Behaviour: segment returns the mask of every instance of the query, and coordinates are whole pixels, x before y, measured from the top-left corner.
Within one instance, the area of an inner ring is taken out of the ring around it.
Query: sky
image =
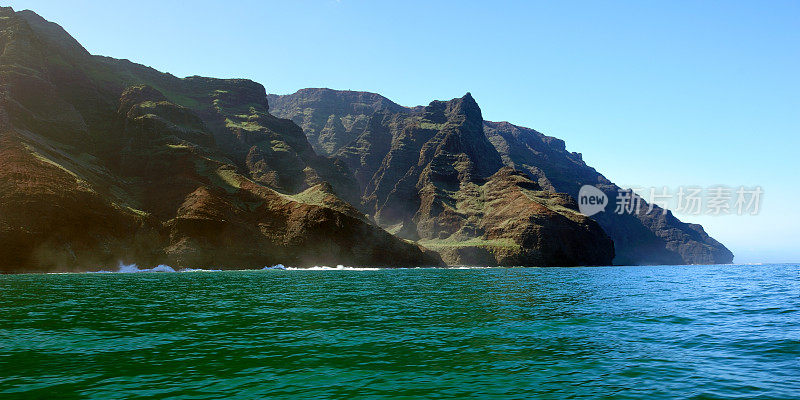
[[[683,221],[703,224],[707,232],[731,249],[740,263],[800,261],[800,2],[794,1],[511,1],[357,1],[353,0],[249,1],[213,1],[173,2],[140,0],[134,1],[2,1],[16,10],[30,9],[65,28],[92,53],[127,59],[179,76],[201,75],[223,78],[248,78],[263,84],[270,93],[287,94],[309,86],[377,92],[402,105],[413,106],[472,93],[487,120],[513,122],[565,140],[568,150],[582,153],[585,161],[616,183],[631,188],[668,187],[673,194],[680,186],[760,186],[764,193],[758,215],[678,215]]]

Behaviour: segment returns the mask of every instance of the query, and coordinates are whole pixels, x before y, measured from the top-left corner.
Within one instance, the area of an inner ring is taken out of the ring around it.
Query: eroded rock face
[[[365,128],[370,116],[377,110],[382,109],[392,112],[399,112],[404,108],[379,95],[367,92],[341,91],[326,89],[304,89],[297,92],[298,96],[290,97],[269,95],[270,101],[281,101],[281,108],[302,109],[310,111],[306,114],[298,115],[293,119],[308,135],[309,141],[317,153],[330,156],[359,136]]]
[[[270,97],[273,114],[292,119],[302,126],[313,145],[346,162],[353,171],[361,189],[363,210],[373,215],[379,223],[400,235],[434,247],[428,240],[446,240],[450,243],[465,242],[469,238],[459,231],[465,225],[464,198],[480,198],[475,187],[482,187],[489,176],[505,166],[522,173],[543,191],[575,197],[583,184],[595,185],[613,199],[620,188],[585,163],[580,154],[567,151],[563,141],[511,123],[485,121],[471,96],[449,102],[434,102],[426,107],[403,108],[376,94],[325,89],[305,89],[291,95]],[[638,215],[614,214],[613,207],[592,217],[614,242],[615,264],[689,264],[730,263],[734,257],[724,246],[706,234],[700,226],[682,223],[669,212],[663,215],[658,207],[648,214],[646,205]],[[346,127],[333,144],[320,132],[323,120],[330,126],[338,126],[336,119],[361,122],[353,125],[341,124]],[[463,251],[481,262],[493,259],[471,249]],[[445,255],[445,260],[463,261],[465,257]],[[546,242],[529,242],[534,246],[554,246]],[[479,228],[470,227],[475,233],[472,237],[483,235]],[[598,264],[608,252],[598,251]],[[456,108],[464,112],[453,114]],[[604,240],[598,236],[597,244]]]
[[[508,167],[503,167],[481,184],[465,183],[452,198],[455,203],[455,209],[445,209],[427,223],[434,225],[440,236],[431,238],[423,238],[420,243],[441,253],[444,259],[457,264],[551,266],[610,265],[614,257],[613,242],[594,221],[580,214],[573,199],[564,194],[545,191],[523,174]]]
[[[0,271],[100,269],[120,262],[195,267],[253,268],[276,263],[300,265],[333,264],[401,266],[431,265],[440,263],[494,265],[607,265],[614,257],[616,244],[617,263],[696,263],[729,262],[733,255],[696,225],[683,224],[670,214],[633,215],[598,214],[593,220],[577,214],[571,197],[582,184],[594,184],[613,196],[618,188],[582,162],[579,154],[566,152],[564,142],[515,125],[485,121],[472,95],[413,108],[404,108],[374,93],[308,89],[289,96],[267,96],[262,85],[248,80],[193,77],[181,79],[129,61],[91,55],[60,27],[32,13],[0,8],[0,193]]]
[[[0,103],[0,271],[46,271],[93,270],[115,266],[119,262],[199,268],[257,268],[278,263],[302,266],[337,264],[399,266],[438,265],[442,260],[425,249],[397,238],[377,226],[347,200],[359,197],[357,184],[342,162],[316,155],[299,126],[269,114],[264,86],[251,81],[193,77],[180,79],[128,61],[90,55],[62,29],[32,13],[1,8],[0,18]]]
[[[614,255],[613,243],[595,222],[578,214],[569,197],[545,191],[527,176],[504,166],[502,157],[485,134],[481,110],[470,94],[447,102],[435,101],[424,107],[405,109],[378,96],[346,91],[334,96],[327,88],[317,91],[309,89],[290,96],[270,98],[275,111],[306,126],[309,138],[319,141],[318,148],[335,149],[334,156],[345,162],[354,173],[361,189],[363,210],[374,217],[377,222],[397,235],[419,243],[440,253],[445,261],[451,264],[557,266],[610,264]],[[313,115],[316,121],[335,119],[362,121],[360,126],[353,126],[343,134],[352,139],[346,146],[324,144],[325,136],[313,132],[319,125],[308,117]],[[335,110],[340,114],[321,115],[320,110]],[[334,101],[358,103],[333,105]],[[319,109],[314,108],[317,101],[323,102]],[[364,98],[374,99],[365,105]]]
[[[609,202],[605,211],[592,216],[614,240],[617,256],[614,263],[625,265],[636,264],[712,264],[733,262],[733,254],[724,246],[706,234],[699,225],[686,224],[674,217],[671,212],[663,213],[663,209],[655,205],[650,213],[646,212],[649,206],[645,201],[638,214],[614,214],[614,202]],[[566,151],[564,141],[544,135],[534,130],[503,122],[485,121],[485,131],[489,139],[502,155],[504,163],[525,172],[543,187],[576,196],[582,185],[593,185],[600,189],[611,199],[616,197],[620,188],[583,161],[580,154]]]

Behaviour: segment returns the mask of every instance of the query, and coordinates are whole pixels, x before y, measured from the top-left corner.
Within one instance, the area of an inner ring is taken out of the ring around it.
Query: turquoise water
[[[373,270],[363,271],[250,271],[169,273],[30,275],[0,276],[0,398],[183,398],[447,398],[468,397],[491,398],[711,398],[782,399],[800,398],[800,267],[796,265],[756,266],[663,266],[651,267]]]

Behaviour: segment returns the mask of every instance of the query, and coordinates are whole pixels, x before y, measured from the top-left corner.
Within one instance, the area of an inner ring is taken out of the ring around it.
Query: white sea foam
[[[117,271],[107,270],[103,270],[88,272],[91,273],[128,273],[141,272],[141,271],[136,264],[125,264],[120,262],[118,266]]]
[[[345,266],[340,264],[334,267],[324,266],[315,266],[306,268],[292,267],[287,267],[286,270],[301,271],[367,271],[380,270],[383,268],[371,267],[351,267]]]
[[[137,266],[139,265],[133,264],[126,265],[121,263],[117,272],[122,273],[129,273],[152,272],[176,272],[175,269],[167,265],[163,264],[156,266],[157,267],[146,269],[148,268],[142,269]]]
[[[182,273],[186,272],[220,272],[223,270],[219,269],[206,269],[188,268],[183,268],[177,271]]]
[[[162,264],[152,268],[141,268],[136,264],[128,264],[120,263],[116,271],[108,270],[93,271],[88,273],[173,273],[177,272],[181,273],[188,272],[221,272],[221,269],[181,268],[177,270],[169,265]],[[288,267],[281,263],[270,266],[265,266],[261,270],[307,271],[376,271],[386,269],[404,269],[402,268],[368,267],[353,267],[340,264],[332,267],[324,265],[319,265],[311,267]],[[445,266],[443,267],[426,267],[404,268],[407,269],[484,269],[505,268],[498,266]]]
[[[155,267],[151,268],[146,268],[142,269],[136,264],[125,264],[120,261],[117,271],[101,270],[92,273],[140,273],[171,272],[173,273],[177,271],[169,265],[161,264]]]

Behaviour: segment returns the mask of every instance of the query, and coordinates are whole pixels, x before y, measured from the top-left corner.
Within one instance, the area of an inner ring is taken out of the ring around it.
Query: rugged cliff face
[[[584,184],[595,185],[613,199],[620,188],[583,162],[580,154],[567,151],[562,140],[544,135],[534,130],[502,122],[484,121],[471,95],[448,102],[434,102],[426,107],[404,108],[376,94],[325,89],[304,89],[292,95],[269,95],[274,115],[291,119],[301,126],[314,147],[323,154],[343,160],[353,171],[361,189],[363,209],[375,217],[378,222],[405,237],[422,238],[421,242],[433,248],[442,248],[445,243],[469,242],[476,237],[486,239],[490,227],[467,223],[475,214],[466,203],[486,204],[476,188],[484,186],[484,180],[504,166],[518,172],[515,176],[527,179],[525,187],[536,188],[533,192],[571,200]],[[679,264],[730,263],[734,257],[724,246],[706,234],[700,225],[682,223],[669,212],[663,215],[658,207],[651,213],[645,213],[646,205],[638,215],[613,213],[613,202],[606,211],[592,217],[614,242],[615,264]],[[592,223],[581,220],[572,228],[594,229]],[[525,206],[514,207],[518,212],[530,210]],[[575,210],[574,201],[564,209]],[[565,211],[550,205],[550,211]],[[454,259],[445,252],[445,260]]]
[[[163,263],[181,267],[253,268],[276,263],[299,265],[330,264],[409,266],[450,264],[565,266],[610,264],[616,255],[618,263],[696,263],[729,262],[733,255],[696,225],[683,224],[671,215],[616,215],[602,212],[594,220],[579,214],[572,196],[583,183],[595,184],[613,196],[618,188],[564,148],[564,142],[515,125],[485,121],[472,95],[413,108],[402,107],[377,94],[310,88],[289,96],[267,96],[263,85],[244,79],[180,78],[125,60],[92,55],[60,27],[29,11],[0,10],[0,271],[90,270],[123,262],[151,265]]]
[[[354,173],[361,189],[362,209],[389,231],[439,252],[446,262],[457,264],[522,265],[581,265],[610,264],[614,254],[613,243],[595,222],[579,214],[572,198],[544,190],[526,175],[504,167],[502,157],[485,134],[481,110],[470,94],[447,102],[435,101],[428,105],[410,111],[374,94],[324,90],[303,90],[292,96],[272,97],[278,112],[295,119],[305,130],[318,149],[345,162]]]
[[[180,79],[128,61],[91,55],[61,28],[31,12],[0,8],[0,161],[0,271],[86,270],[128,261],[148,265],[166,263],[174,266],[249,268],[279,263],[299,265],[333,264],[407,266],[440,264],[437,255],[393,236],[377,226],[351,204],[360,198],[359,186],[342,161],[316,155],[299,126],[269,114],[265,88],[256,82],[195,77]]]
[[[615,203],[611,201],[604,212],[592,216],[614,240],[617,252],[616,264],[698,264],[731,263],[734,255],[721,244],[706,234],[701,225],[683,223],[667,211],[666,215],[660,207],[654,206],[653,211],[647,213],[648,205],[644,201],[638,214],[618,214],[614,213]],[[576,195],[582,185],[593,185],[600,189],[612,200],[616,197],[620,187],[614,184],[584,162],[580,154],[567,151],[562,140],[544,135],[534,130],[502,122],[485,121],[485,131],[489,139],[502,155],[504,163],[526,173],[541,185],[550,190]]]

